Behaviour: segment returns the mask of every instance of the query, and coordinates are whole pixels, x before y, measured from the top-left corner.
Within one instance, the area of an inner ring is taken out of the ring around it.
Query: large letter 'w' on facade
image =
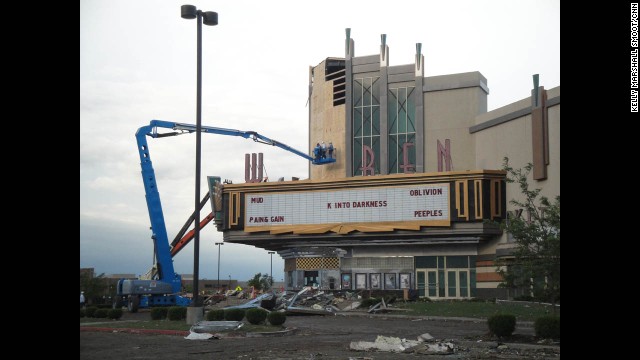
[[[363,171],[362,176],[367,176],[370,171],[370,175],[374,175],[374,166],[375,156],[373,150],[368,146],[367,145],[363,145],[362,162],[363,166],[358,169]]]
[[[257,153],[252,153],[250,162],[250,155],[245,153],[245,182],[250,183],[254,183],[261,182],[263,178],[263,153],[255,154]],[[251,176],[249,175],[251,170]]]
[[[437,146],[438,168],[438,172],[443,172],[443,158],[446,166],[446,171],[451,171],[452,169],[451,149],[450,144],[450,139],[445,139],[445,144],[443,147],[439,139],[437,142]]]

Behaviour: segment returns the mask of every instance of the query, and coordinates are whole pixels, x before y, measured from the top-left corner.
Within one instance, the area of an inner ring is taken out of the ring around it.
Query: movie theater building
[[[354,42],[347,28],[344,58],[328,58],[309,70],[309,153],[318,142],[334,143],[336,163],[322,166],[310,166],[308,180],[226,184],[213,193],[218,202],[216,225],[224,234],[224,241],[247,244],[277,252],[285,261],[285,285],[288,290],[296,290],[313,283],[325,290],[368,290],[401,292],[405,288],[418,290],[419,296],[435,299],[458,299],[476,297],[505,297],[495,265],[496,258],[509,257],[514,241],[490,221],[505,219],[508,212],[519,213],[508,201],[522,197],[517,185],[505,183],[506,174],[501,170],[504,158],[509,157],[511,167],[518,168],[533,162],[530,184],[551,199],[560,193],[560,87],[548,90],[533,84],[533,90],[523,89],[524,99],[487,113],[488,80],[479,72],[473,72],[425,77],[425,61],[418,43],[413,64],[389,66],[389,50],[383,34],[379,54],[355,57]],[[532,74],[513,74],[528,77]]]

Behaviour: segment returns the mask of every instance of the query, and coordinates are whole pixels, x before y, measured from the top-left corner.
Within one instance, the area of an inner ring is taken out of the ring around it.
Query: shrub
[[[173,306],[168,308],[167,316],[169,320],[181,320],[186,319],[187,308],[186,307],[178,306]]]
[[[162,320],[167,318],[168,310],[168,308],[164,307],[153,307],[155,308],[151,308],[150,315],[152,320]]]
[[[224,320],[224,310],[220,309],[213,309],[215,310],[211,310],[206,313],[206,320],[209,321],[219,321]]]
[[[96,318],[106,318],[109,310],[105,309],[97,309],[96,311],[95,309],[94,316]]]
[[[86,317],[92,318],[93,317],[96,310],[98,310],[98,308],[94,306],[90,306],[92,307],[87,307],[85,311]]]
[[[487,322],[490,332],[495,335],[499,337],[510,336],[514,332],[516,323],[516,319],[514,315],[508,314],[497,314],[490,317]]]
[[[122,313],[122,309],[110,309],[109,311],[108,309],[107,316],[108,318],[116,320],[122,317],[123,311]]]
[[[86,317],[85,316],[85,311],[84,309],[80,309],[80,318]]]
[[[253,309],[248,309],[245,314],[248,322],[255,325],[259,324],[264,322],[267,317],[268,312],[266,310],[259,308],[251,308]]]
[[[544,316],[536,319],[534,323],[535,334],[537,337],[549,339],[560,339],[560,318],[556,316]]]
[[[244,318],[245,314],[245,310],[243,309],[224,309],[224,319],[228,321],[240,321]]]
[[[267,316],[267,319],[270,324],[275,326],[282,325],[286,320],[286,313],[282,312],[271,311]]]
[[[533,296],[527,295],[522,295],[518,296],[515,296],[513,299],[516,301],[534,301],[534,300]]]

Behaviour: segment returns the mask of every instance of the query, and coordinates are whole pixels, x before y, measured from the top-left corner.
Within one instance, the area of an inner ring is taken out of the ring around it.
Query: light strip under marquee
[[[347,190],[274,193],[244,193],[245,203],[244,226],[246,232],[262,231],[308,233],[320,233],[331,231],[346,233],[356,230],[365,231],[391,231],[397,228],[419,230],[419,226],[450,226],[450,212],[449,183],[405,186],[365,188]]]

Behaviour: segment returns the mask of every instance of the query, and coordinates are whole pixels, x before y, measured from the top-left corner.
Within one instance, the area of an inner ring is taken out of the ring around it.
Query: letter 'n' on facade
[[[450,139],[445,139],[445,143],[444,147],[438,138],[437,143],[437,150],[438,168],[438,172],[443,172],[446,167],[446,171],[452,171],[452,163],[451,152]]]

